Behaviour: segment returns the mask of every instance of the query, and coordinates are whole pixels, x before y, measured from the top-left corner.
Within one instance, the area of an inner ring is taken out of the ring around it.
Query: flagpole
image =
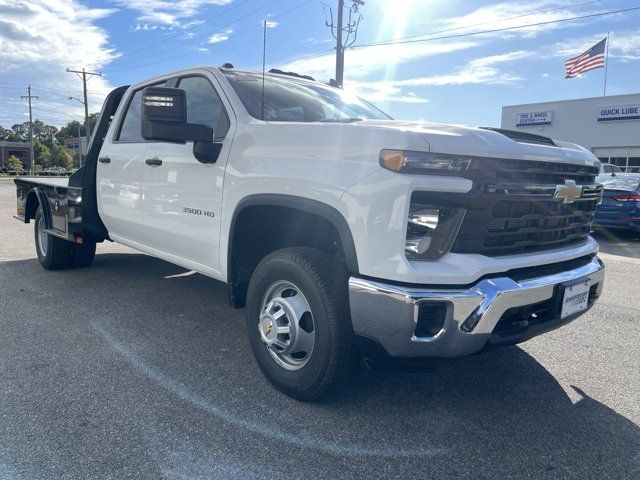
[[[609,31],[607,35],[606,50],[605,68],[604,87],[604,95],[602,96],[606,96],[607,86],[608,63],[609,43],[610,37],[610,33]]]

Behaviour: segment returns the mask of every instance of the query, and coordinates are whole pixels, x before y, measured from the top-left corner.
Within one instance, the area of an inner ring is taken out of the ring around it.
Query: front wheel
[[[333,257],[315,249],[305,248],[287,248],[272,253],[262,260],[252,275],[248,291],[246,320],[251,347],[256,360],[263,373],[274,386],[286,394],[300,400],[314,400],[334,389],[347,379],[353,368],[356,356],[348,305],[347,274],[344,266]]]

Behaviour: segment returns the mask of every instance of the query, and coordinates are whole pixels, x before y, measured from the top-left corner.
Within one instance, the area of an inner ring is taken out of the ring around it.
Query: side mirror
[[[204,125],[187,123],[187,111],[186,92],[182,89],[163,87],[148,87],[142,91],[142,137],[146,140],[155,140],[180,143],[184,143],[188,141],[201,142],[213,142],[213,131],[211,127]]]

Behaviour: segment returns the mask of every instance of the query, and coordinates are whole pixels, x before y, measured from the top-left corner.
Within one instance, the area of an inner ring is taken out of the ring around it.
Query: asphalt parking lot
[[[432,373],[394,374],[359,372],[347,389],[326,403],[301,404],[274,391],[259,372],[249,351],[242,312],[228,306],[224,284],[114,244],[100,245],[92,268],[47,273],[35,259],[32,225],[23,225],[13,219],[15,204],[13,184],[0,182],[0,479],[128,479],[280,479],[381,478],[640,479],[640,241],[634,238],[610,239],[600,236],[608,271],[603,298],[588,314],[568,326],[518,346],[446,363]]]

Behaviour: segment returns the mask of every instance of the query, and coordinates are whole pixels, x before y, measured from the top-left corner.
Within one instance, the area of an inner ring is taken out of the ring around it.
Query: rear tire
[[[84,268],[90,266],[93,261],[95,256],[96,246],[96,242],[88,242],[82,245],[78,244],[72,244],[72,253],[69,265],[72,268]]]
[[[311,248],[286,248],[272,253],[263,259],[255,269],[248,288],[246,320],[250,344],[257,363],[265,376],[277,389],[294,398],[305,401],[315,400],[336,389],[350,376],[357,358],[348,304],[348,277],[345,267],[332,256]]]
[[[41,265],[48,270],[60,270],[68,267],[71,259],[73,244],[65,240],[42,231],[46,228],[43,215],[42,208],[38,207],[35,217],[34,233],[37,256]]]

